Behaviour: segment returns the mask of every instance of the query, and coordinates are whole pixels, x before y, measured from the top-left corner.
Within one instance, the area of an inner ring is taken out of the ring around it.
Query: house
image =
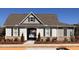
[[[2,32],[1,28],[0,27],[0,37]]]
[[[72,25],[62,23],[58,20],[57,15],[53,14],[35,14],[32,12],[28,14],[12,14],[9,16],[8,17],[4,25],[5,29],[5,33],[6,31],[5,35],[5,39],[12,39],[18,37],[16,38],[20,39],[22,34],[24,35],[25,40],[36,40],[38,37],[39,32],[41,37],[41,38],[45,38],[50,37],[51,38],[56,37],[58,41],[60,41],[64,40],[65,37],[70,38],[71,35],[75,36],[74,35],[74,28],[76,28]]]
[[[75,31],[74,36],[75,34],[75,39],[79,40],[79,24],[74,24],[75,26],[76,27],[74,33]]]
[[[2,36],[3,29],[4,28],[0,27],[0,36]]]

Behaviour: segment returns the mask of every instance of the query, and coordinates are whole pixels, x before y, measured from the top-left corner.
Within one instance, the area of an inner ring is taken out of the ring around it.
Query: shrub
[[[39,32],[37,41],[40,41],[41,37],[40,39],[40,34]]]
[[[5,42],[6,43],[10,43],[10,39],[6,39]]]
[[[68,42],[68,39],[66,38],[64,38],[64,42]]]
[[[16,39],[15,37],[14,42],[18,42],[19,41],[17,37]]]
[[[48,36],[46,39],[46,42],[49,42],[50,40],[50,38]]]
[[[1,39],[0,43],[3,43],[1,44],[5,43],[5,40],[4,39]]]
[[[65,37],[64,42],[71,42],[71,39],[66,38]]]
[[[52,39],[52,43],[53,42],[57,41],[57,37],[53,37]]]
[[[70,37],[71,41],[71,42],[75,42],[76,41],[74,37]]]

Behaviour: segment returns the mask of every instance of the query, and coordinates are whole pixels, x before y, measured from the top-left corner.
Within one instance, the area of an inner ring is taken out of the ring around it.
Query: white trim
[[[40,17],[37,17],[32,11],[31,13],[43,24],[45,24],[38,18]]]
[[[45,28],[45,37],[50,37],[50,28]]]
[[[52,37],[57,37],[57,29],[52,28]]]
[[[50,26],[61,27],[77,27],[73,25],[74,26],[70,26],[66,25],[68,26],[62,25],[39,25],[41,26]],[[5,25],[2,27],[11,26],[16,26],[14,25]],[[30,26],[28,25],[21,25],[24,26]],[[38,26],[38,25],[34,25],[37,26]],[[17,26],[19,26],[18,24]]]
[[[13,28],[13,36],[18,36],[18,28]]]
[[[30,12],[19,24],[19,25],[24,22],[27,17],[31,14],[33,14],[43,25],[44,23],[32,12]]]
[[[23,24],[23,21],[32,13],[29,13],[19,24],[19,26],[22,22]]]

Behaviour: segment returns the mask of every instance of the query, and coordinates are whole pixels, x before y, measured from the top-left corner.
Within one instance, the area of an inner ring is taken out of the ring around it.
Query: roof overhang
[[[77,27],[74,25],[19,25],[21,26],[17,25],[13,26],[15,25],[7,25],[3,27],[24,27],[28,28],[33,27],[37,28],[42,27]]]

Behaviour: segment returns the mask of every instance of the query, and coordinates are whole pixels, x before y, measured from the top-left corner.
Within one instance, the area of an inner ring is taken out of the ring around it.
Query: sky
[[[79,8],[0,8],[0,26],[4,26],[3,25],[8,17],[9,15],[14,14],[24,14],[32,12],[36,14],[56,14],[59,21],[64,23],[71,24],[78,24],[79,22]]]

